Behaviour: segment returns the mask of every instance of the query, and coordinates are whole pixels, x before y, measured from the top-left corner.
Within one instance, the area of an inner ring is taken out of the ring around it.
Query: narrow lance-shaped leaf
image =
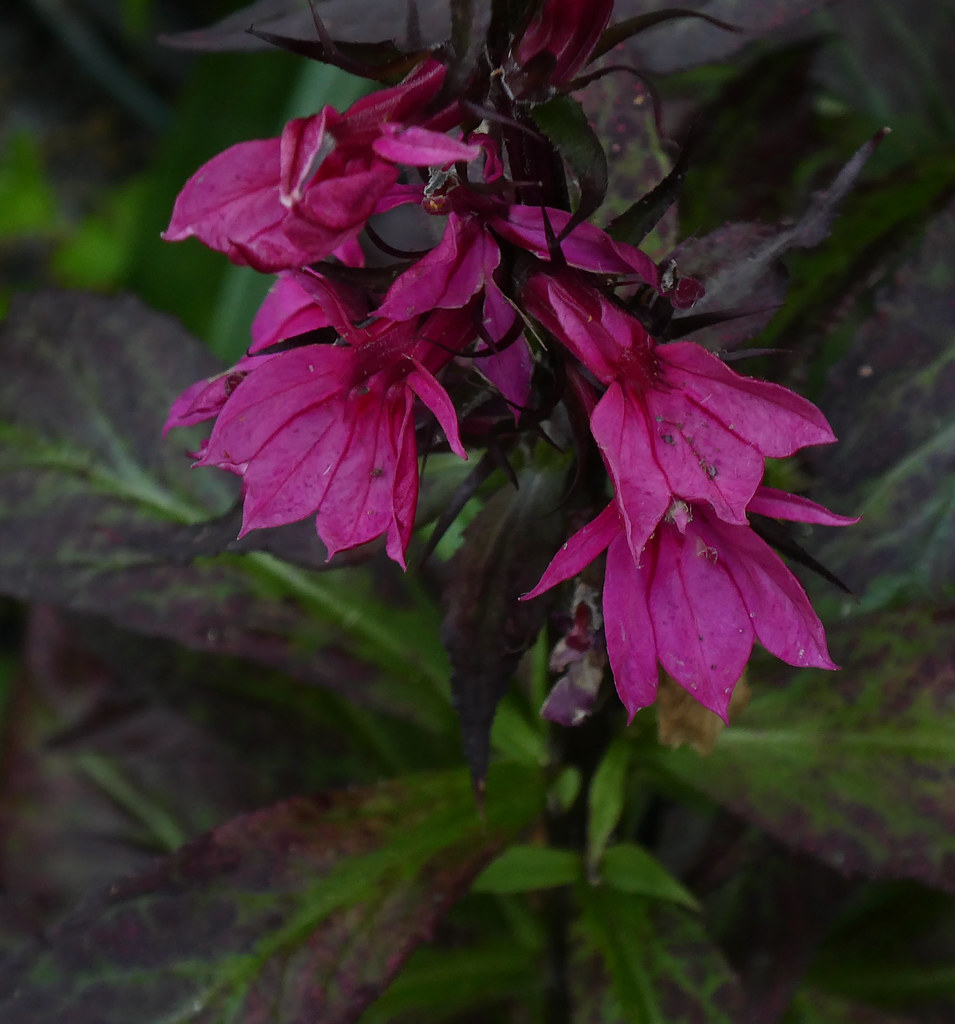
[[[7,963],[0,974],[0,1017],[9,1024],[59,1020],[79,1024],[158,1024],[175,1019],[183,1024],[251,1024],[270,1020],[290,1024],[344,1024],[355,1020],[386,986],[410,951],[430,935],[430,931],[502,843],[526,826],[540,810],[542,794],[534,773],[510,766],[495,772],[483,822],[476,812],[463,773],[412,777],[372,788],[291,800],[227,823],[158,864],[152,871],[92,896],[38,947]]]
[[[694,316],[718,310],[733,311],[734,319],[694,334],[694,341],[724,348],[739,344],[756,334],[770,319],[785,296],[786,280],[779,261],[790,249],[815,247],[826,238],[833,220],[869,158],[888,132],[883,129],[857,150],[828,188],[818,193],[800,218],[791,227],[777,230],[754,224],[730,224],[705,237],[682,244],[674,254],[680,271],[701,278],[707,292],[694,306]],[[739,320],[742,310],[752,315]]]
[[[532,609],[533,602],[518,602],[518,597],[533,586],[560,542],[561,514],[555,511],[560,501],[564,473],[546,469],[519,473],[519,490],[499,489],[465,531],[464,543],[452,560],[445,597],[447,611],[441,634],[452,663],[452,690],[463,733],[465,752],[476,786],[480,791],[487,768],[490,730],[496,706],[506,691],[517,663],[536,638],[544,622],[547,607]]]

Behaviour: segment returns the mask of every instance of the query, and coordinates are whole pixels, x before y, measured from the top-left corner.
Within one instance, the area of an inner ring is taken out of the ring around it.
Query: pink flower
[[[398,163],[424,167],[474,158],[481,150],[444,135],[459,117],[456,105],[431,113],[430,108],[444,80],[445,67],[428,60],[397,86],[358,101],[343,115],[328,106],[315,115],[290,121],[279,138],[242,142],[217,155],[192,176],[179,194],[164,239],[175,242],[193,236],[235,262],[266,272],[303,267],[323,259],[353,241],[399,177]]]
[[[404,321],[417,317],[434,308],[462,308],[477,295],[483,295],[481,318],[483,327],[482,334],[496,351],[476,359],[475,365],[517,410],[525,404],[530,390],[533,363],[523,335],[498,351],[496,347],[513,329],[517,316],[494,278],[501,259],[500,249],[482,217],[470,211],[458,212],[452,209],[448,216],[443,236],[437,245],[399,276],[392,285],[377,312],[378,316]]]
[[[675,498],[688,503],[707,503],[722,521],[743,527],[748,505],[762,479],[765,457],[785,457],[802,447],[836,440],[822,413],[809,402],[782,387],[737,375],[715,356],[694,343],[655,344],[640,323],[606,297],[569,272],[533,275],[523,295],[528,311],[581,361],[599,382],[608,386],[591,413],[590,427],[609,470],[634,560],[639,560],[641,550]]]
[[[250,370],[233,376],[234,386],[226,388],[216,381],[180,398],[170,426],[218,416],[196,465],[222,468],[242,476],[244,509],[241,535],[252,529],[287,524],[315,513],[317,530],[331,555],[386,535],[386,552],[402,566],[414,523],[418,486],[415,398],[419,398],[436,418],[454,452],[465,459],[452,402],[432,373],[452,357],[446,349],[462,349],[473,337],[472,311],[438,312],[420,323],[398,324],[379,319],[366,328],[350,328],[349,346],[307,345],[273,355],[248,357],[239,365]],[[440,340],[439,349],[429,339]]]
[[[771,548],[746,525],[730,525],[704,505],[675,501],[636,557],[627,538],[626,520],[616,498],[600,515],[571,538],[553,560],[536,587],[523,598],[528,600],[576,574],[606,549],[607,559],[603,603],[607,648],[617,690],[630,716],[654,702],[658,683],[658,663],[697,700],[726,721],[732,690],[748,661],[754,638],[779,659],[798,667],[836,668],[828,654],[823,628],[802,587]],[[858,520],[838,516],[809,500],[761,486],[747,507],[750,512],[791,520],[845,526]]]

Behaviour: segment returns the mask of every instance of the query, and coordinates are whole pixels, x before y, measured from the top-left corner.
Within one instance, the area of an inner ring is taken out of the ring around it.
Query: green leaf
[[[516,893],[550,888],[571,884],[582,877],[582,865],[580,856],[573,851],[547,847],[522,845],[510,847],[488,866],[476,880],[473,887],[474,892],[502,894]]]
[[[601,887],[584,887],[578,890],[582,911],[571,978],[576,1007],[575,1021],[598,1020],[607,1024],[722,1024],[736,1024],[742,996],[736,979],[715,945],[708,938],[699,919],[682,908]]]
[[[845,667],[835,675],[812,669],[796,673],[784,687],[768,689],[755,685],[752,703],[735,723],[722,734],[714,752],[703,759],[686,749],[658,752],[653,756],[659,768],[705,793],[791,847],[807,851],[841,871],[886,878],[911,878],[955,892],[955,692],[951,685],[951,666],[955,661],[955,635],[946,616],[936,617],[930,610],[914,608],[904,612],[882,613],[845,622],[830,631],[830,643]]]
[[[606,154],[580,103],[575,99],[567,95],[556,97],[531,109],[531,116],[538,127],[548,138],[572,173],[579,187],[579,197],[571,224],[581,223],[600,207],[608,188],[608,171]]]
[[[395,1024],[399,1021],[426,1024],[436,1021],[458,1020],[466,1014],[474,1018],[482,1011],[498,1014],[502,1000],[513,1000],[521,1013],[528,1014],[541,999],[542,986],[539,955],[520,946],[510,937],[495,936],[494,941],[458,948],[420,946],[396,979],[376,1002],[361,1017],[360,1024]],[[501,1019],[490,1015],[486,1019]]]
[[[612,845],[605,851],[600,867],[600,879],[607,885],[622,892],[673,902],[693,910],[699,910],[699,904],[695,897],[667,871],[660,862],[641,846],[629,842]]]
[[[233,1024],[273,1019],[289,1024],[354,1021],[386,986],[402,962],[462,893],[497,848],[531,821],[541,808],[540,781],[534,774],[513,767],[494,771],[483,822],[476,813],[465,772],[413,777],[380,786],[291,800],[224,824],[138,878],[117,883],[89,900],[57,928],[46,943],[6,964],[0,976],[0,1017],[9,1022],[68,1020],[73,1024],[165,1024],[170,1021]]]
[[[545,733],[538,722],[531,722],[516,701],[506,697],[497,707],[491,731],[491,742],[493,747],[507,758],[532,767],[540,767],[546,765],[550,759]]]
[[[588,822],[587,863],[589,872],[595,872],[610,838],[620,819],[625,802],[627,773],[633,744],[618,737],[612,742],[595,772],[590,787],[588,801]]]

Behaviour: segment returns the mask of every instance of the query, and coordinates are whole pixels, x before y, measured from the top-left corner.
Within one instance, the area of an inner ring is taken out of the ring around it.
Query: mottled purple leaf
[[[127,628],[174,639],[193,649],[248,657],[361,699],[368,692],[339,666],[315,656],[324,645],[344,647],[409,683],[415,695],[412,705],[445,721],[447,665],[437,641],[437,624],[428,604],[407,601],[392,614],[377,603],[382,581],[369,572],[353,572],[347,581],[303,571],[262,554],[189,563],[190,556],[215,554],[215,544],[226,539],[224,526],[208,520],[234,505],[237,493],[230,476],[192,469],[182,447],[159,435],[170,400],[190,381],[219,370],[202,346],[172,320],[149,310],[136,300],[69,293],[43,293],[17,300],[0,331],[6,363],[0,386],[0,524],[7,542],[0,549],[0,591],[23,600],[46,601],[77,611],[102,615]],[[261,540],[267,548],[289,555],[290,547],[270,532]],[[382,692],[387,704],[397,697]]]
[[[37,946],[0,968],[0,1015],[6,1024],[62,1021],[71,1024],[158,1024],[172,1020],[197,1024],[281,1022],[285,1024],[345,1024],[356,1021],[495,852],[539,813],[542,794],[535,773],[509,766],[494,772],[484,820],[476,813],[463,772],[413,777],[378,786],[291,800],[226,823],[158,864],[152,870],[92,895]]]
[[[555,511],[560,502],[563,473],[526,471],[519,475],[519,489],[501,488],[465,530],[464,541],[450,564],[450,576],[445,593],[446,615],[440,632],[452,664],[451,682],[454,704],[461,722],[465,751],[476,785],[481,786],[487,769],[490,733],[495,708],[507,689],[517,663],[536,638],[546,619],[547,602],[519,602],[517,597],[531,589],[559,545],[562,515]]]
[[[819,461],[822,495],[863,516],[850,541],[834,541],[819,552],[821,559],[856,588],[873,588],[868,600],[884,604],[899,595],[943,595],[955,584],[955,318],[955,207],[950,206],[930,227],[915,256],[906,263],[877,297],[875,313],[860,329],[847,354],[833,367],[820,405],[832,411],[833,427],[841,439],[829,458]]]
[[[916,608],[907,611],[852,618],[829,629],[832,651],[844,668],[836,675],[804,670],[778,689],[757,688],[748,709],[721,737],[713,754],[703,759],[685,749],[657,754],[658,766],[696,787],[789,846],[812,854],[838,870],[882,878],[910,878],[955,892],[955,689],[951,686],[955,656],[955,633],[947,616]]]
[[[22,921],[21,935],[34,933],[67,911],[88,888],[148,866],[157,853],[166,853],[215,824],[275,794],[272,781],[253,769],[255,753],[230,747],[175,707],[153,701],[141,678],[149,672],[141,663],[124,675],[82,648],[62,615],[50,607],[37,606],[28,613],[24,670],[15,682],[7,715],[0,811],[4,841],[0,846],[1,904]],[[167,689],[174,690],[177,681],[166,678]]]

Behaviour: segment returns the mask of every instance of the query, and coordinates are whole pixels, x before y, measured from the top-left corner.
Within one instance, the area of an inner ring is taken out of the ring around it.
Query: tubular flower
[[[648,206],[639,196],[614,222],[615,238],[583,215],[600,207],[606,184],[597,134],[586,124],[586,107],[567,93],[588,85],[587,65],[616,39],[646,25],[628,18],[609,31],[613,0],[542,0],[519,11],[495,4],[487,36],[435,47],[400,83],[360,99],[342,113],[329,106],[288,123],[278,138],[242,142],[209,161],[186,183],[176,202],[165,239],[197,238],[234,261],[279,276],[253,322],[247,354],[226,373],[193,385],[174,402],[166,428],[215,420],[196,462],[235,473],[242,479],[243,533],[312,517],[330,555],[383,537],[388,555],[404,567],[417,509],[419,457],[435,439],[465,458],[459,431],[486,453],[450,502],[449,515],[470,495],[485,500],[491,461],[538,458],[537,438],[557,445],[572,430],[582,461],[599,451],[609,482],[585,471],[575,477],[595,505],[613,490],[612,504],[562,547],[529,598],[567,579],[606,551],[603,617],[608,655],[620,695],[631,715],[654,700],[659,666],[723,718],[755,639],[788,663],[832,668],[822,628],[798,582],[750,525],[751,514],[834,525],[850,522],[810,502],[763,487],[765,460],[836,440],[825,418],[812,404],[783,387],[738,375],[713,353],[689,341],[660,342],[644,325],[673,323],[672,336],[684,336],[707,319],[670,318],[702,297],[705,283],[629,244],[672,193],[668,184]],[[371,47],[374,63],[363,64],[358,50],[330,50],[327,41],[304,47],[378,80],[420,58]],[[603,636],[595,604],[575,643],[597,647]],[[415,237],[384,240],[393,224],[423,228]],[[368,221],[410,204],[379,234]],[[602,649],[583,673],[590,687],[603,665]],[[539,104],[551,104],[551,115],[537,117]]]
[[[317,531],[331,554],[386,536],[386,553],[402,566],[414,522],[418,488],[415,398],[434,414],[453,452],[465,458],[452,402],[434,376],[434,350],[423,337],[440,337],[443,344],[464,346],[471,338],[470,315],[437,313],[420,326],[380,321],[352,333],[352,345],[307,345],[277,354],[248,358],[238,365],[245,370],[230,391],[214,382],[196,397],[203,400],[201,410],[175,409],[175,425],[218,417],[196,464],[229,470],[243,478],[243,534],[252,529],[286,524],[315,514]],[[439,363],[451,357],[439,352]]]
[[[742,673],[756,638],[773,655],[794,666],[836,669],[827,650],[823,628],[802,587],[775,552],[747,525],[728,524],[705,505],[674,501],[649,538],[640,558],[635,556],[627,537],[626,519],[616,498],[600,515],[571,538],[552,561],[538,585],[523,598],[530,599],[578,573],[606,549],[607,557],[603,607],[608,655],[619,696],[631,717],[656,699],[659,665],[696,699],[726,721],[732,689]],[[748,511],[790,520],[840,526],[858,521],[839,516],[809,500],[761,486],[748,504]]]
[[[193,236],[238,264],[266,272],[302,267],[323,259],[354,239],[399,177],[398,163],[422,167],[475,158],[481,150],[443,135],[459,118],[455,107],[429,113],[444,79],[445,67],[431,60],[414,71],[403,84],[357,101],[344,115],[327,106],[317,114],[288,122],[280,137],[236,144],[206,163],[192,176],[179,194],[164,239],[174,242]]]
[[[602,294],[567,272],[533,275],[523,295],[529,312],[567,347],[606,389],[591,413],[590,425],[611,477],[633,557],[639,560],[642,548],[674,500],[708,504],[720,520],[733,525],[746,525],[746,509],[762,479],[764,458],[787,456],[802,447],[836,440],[823,415],[811,403],[780,386],[741,377],[705,349],[691,343],[655,344],[641,324]]]

